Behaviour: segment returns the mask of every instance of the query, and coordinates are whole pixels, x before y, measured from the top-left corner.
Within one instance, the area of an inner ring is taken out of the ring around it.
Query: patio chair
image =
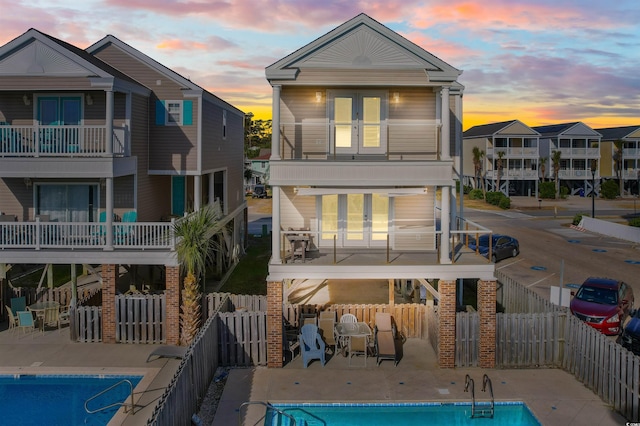
[[[8,327],[9,331],[14,331],[18,324],[18,320],[16,315],[15,315],[9,306],[5,305],[6,310],[8,315],[9,322]]]
[[[332,351],[335,353],[336,347],[335,331],[336,315],[336,311],[321,311],[318,322],[318,327],[321,335],[325,343],[329,347],[333,347]]]
[[[26,311],[26,296],[23,296],[19,297],[11,298],[10,302],[11,308],[11,310],[15,313],[19,312],[20,311]]]
[[[57,326],[60,331],[60,314],[59,307],[52,307],[44,309],[44,315],[42,319],[42,326],[41,331],[45,332],[44,331],[45,326],[55,327]]]
[[[316,325],[310,324],[306,324],[301,329],[301,333],[299,334],[300,350],[302,356],[304,368],[307,368],[309,361],[315,359],[319,359],[324,367],[325,363],[325,354],[326,346],[319,333]]]
[[[29,330],[35,332],[35,323],[32,312],[28,311],[17,311],[18,321],[18,329],[25,329],[25,335],[27,330],[31,329]],[[32,335],[33,338],[33,332]]]
[[[61,306],[58,319],[59,327],[59,333],[61,330],[61,326],[64,324],[69,324],[70,326],[70,316],[69,305],[62,307]]]
[[[116,236],[119,244],[131,244],[133,239],[135,230],[133,226],[129,225],[119,225],[115,228],[117,229]],[[122,217],[122,223],[132,223],[137,222],[137,212],[133,210],[124,213]]]
[[[375,339],[375,344],[377,356],[377,365],[379,365],[383,359],[389,359],[394,361],[394,366],[397,366],[398,361],[395,344],[395,334],[391,319],[391,315],[388,313],[377,312],[376,314]]]

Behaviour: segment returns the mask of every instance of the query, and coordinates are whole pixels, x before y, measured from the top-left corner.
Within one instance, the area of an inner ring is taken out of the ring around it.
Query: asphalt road
[[[545,215],[530,209],[502,211],[465,210],[465,216],[469,219],[489,228],[496,233],[508,234],[518,239],[520,244],[520,253],[519,257],[502,260],[495,267],[548,299],[551,286],[558,286],[562,283],[565,287],[576,288],[589,276],[598,276],[620,279],[630,284],[638,301],[635,306],[640,306],[640,249],[633,243],[589,232],[583,232],[569,227],[575,213],[585,213],[584,209],[564,209],[557,213],[553,209],[545,211]],[[634,213],[629,207],[620,209],[613,206],[609,209],[597,211],[596,218],[622,222],[622,217]]]

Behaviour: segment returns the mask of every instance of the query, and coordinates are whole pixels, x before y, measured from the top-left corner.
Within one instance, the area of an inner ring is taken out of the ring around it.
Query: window
[[[178,100],[158,100],[156,103],[156,110],[155,121],[157,126],[183,126],[192,125],[193,107],[193,101],[189,100],[180,101]]]

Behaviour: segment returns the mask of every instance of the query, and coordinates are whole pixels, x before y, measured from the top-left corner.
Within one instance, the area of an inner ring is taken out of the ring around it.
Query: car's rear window
[[[575,297],[576,299],[600,304],[611,305],[617,305],[618,302],[617,297],[617,291],[614,289],[608,289],[599,287],[595,287],[583,285],[579,290]]]

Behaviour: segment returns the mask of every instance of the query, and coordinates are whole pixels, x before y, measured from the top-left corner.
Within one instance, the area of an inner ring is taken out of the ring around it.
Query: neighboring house
[[[486,190],[491,191],[499,191],[508,196],[517,195],[535,196],[538,191],[538,181],[541,177],[539,170],[539,140],[540,134],[517,119],[503,122],[474,126],[463,133],[463,174],[465,183],[472,182],[477,184],[475,166],[473,162],[473,148],[477,147],[485,153],[482,163],[482,177],[486,182]],[[471,185],[475,188],[479,185]]]
[[[269,263],[268,300],[269,367],[282,366],[282,312],[285,293],[293,281],[309,279],[388,279],[391,295],[395,280],[415,280],[422,283],[438,278],[439,318],[439,360],[442,367],[454,367],[456,283],[461,278],[478,278],[481,334],[495,326],[495,288],[494,265],[479,256],[460,266],[452,262],[450,241],[457,223],[454,206],[457,171],[453,155],[458,155],[461,138],[461,99],[463,87],[457,81],[460,71],[366,15],[361,14],[266,68],[266,77],[273,89],[273,126],[269,184],[272,188],[272,256]],[[495,338],[482,339],[480,352],[483,366],[494,366]]]
[[[267,149],[261,149],[259,156],[250,159],[250,168],[252,172],[253,184],[268,184],[269,170],[269,160],[271,156],[271,151]]]
[[[114,341],[114,295],[123,289],[117,287],[117,265],[156,265],[164,268],[160,275],[167,290],[167,343],[177,343],[179,308],[179,272],[170,220],[208,204],[217,204],[224,233],[223,244],[226,261],[233,262],[244,246],[246,204],[243,195],[243,112],[111,35],[83,50],[33,29],[0,47],[0,205],[5,219],[15,217],[16,222],[0,222],[0,246],[3,264],[101,264],[103,283],[103,342]]]
[[[549,179],[555,180],[552,156],[554,151],[560,151],[560,168],[558,176],[560,186],[568,187],[570,195],[582,194],[586,196],[591,195],[593,177],[591,171],[592,160],[599,163],[601,153],[600,146],[601,134],[581,122],[573,122],[533,127],[533,129],[540,134],[540,157],[547,158],[546,163]],[[597,167],[595,176],[596,188],[600,177]]]
[[[614,179],[618,180],[619,176],[617,172],[616,157],[617,148],[615,144],[618,140],[622,142],[622,177],[625,190],[631,193],[639,194],[640,176],[640,126],[626,126],[622,127],[603,128],[594,130],[602,135],[600,152],[601,158],[599,166],[599,173],[602,179]]]

